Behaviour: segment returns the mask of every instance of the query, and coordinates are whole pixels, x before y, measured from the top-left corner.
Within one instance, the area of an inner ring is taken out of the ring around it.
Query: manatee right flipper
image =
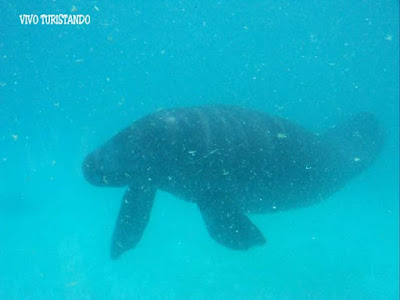
[[[236,250],[245,250],[258,245],[263,245],[266,241],[260,230],[253,224],[247,216],[228,201],[224,200],[219,201],[198,201],[198,205],[199,207],[209,233],[214,240],[228,248]]]
[[[135,187],[131,186],[125,193],[122,202],[112,238],[111,249],[111,259],[116,259],[127,250],[134,248],[141,238],[145,228],[146,228],[150,215],[150,213],[155,195],[156,189],[148,187]]]

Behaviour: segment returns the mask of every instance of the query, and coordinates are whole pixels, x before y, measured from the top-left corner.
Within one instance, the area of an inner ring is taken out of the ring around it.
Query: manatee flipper
[[[150,213],[155,195],[156,189],[147,187],[132,187],[131,185],[125,193],[122,202],[112,238],[111,249],[111,258],[116,259],[127,250],[134,248],[141,238],[145,228],[149,220]]]
[[[254,225],[246,215],[227,201],[223,200],[218,202],[201,201],[197,202],[206,225],[207,230],[213,239],[226,247],[236,250],[245,250],[258,245],[263,245],[266,241],[260,230]]]

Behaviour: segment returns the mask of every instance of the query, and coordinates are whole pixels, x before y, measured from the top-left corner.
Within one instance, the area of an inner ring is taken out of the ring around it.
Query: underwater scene
[[[82,0],[12,1],[0,0],[0,299],[330,299],[399,300],[399,1],[181,1],[114,1]]]

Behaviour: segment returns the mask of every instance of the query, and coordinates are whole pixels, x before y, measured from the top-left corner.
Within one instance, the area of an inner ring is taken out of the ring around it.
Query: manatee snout
[[[103,176],[101,174],[102,164],[100,160],[98,155],[94,152],[87,156],[83,162],[82,167],[82,171],[86,180],[92,184],[98,186],[100,186],[105,185],[103,180]]]
[[[121,166],[119,166],[118,161],[111,155],[102,153],[101,151],[94,151],[87,156],[82,165],[82,171],[86,180],[92,184],[98,186],[124,186],[128,184],[129,178],[128,174],[125,172],[123,172]]]

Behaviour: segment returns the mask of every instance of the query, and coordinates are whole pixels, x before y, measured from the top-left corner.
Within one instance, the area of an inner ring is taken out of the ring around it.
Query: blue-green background
[[[398,299],[399,180],[398,115],[399,80],[399,21],[397,1],[130,1],[10,1],[0,0],[0,299],[386,299]],[[384,124],[387,136],[384,150],[374,165],[325,202],[308,208],[270,215],[251,216],[269,240],[266,246],[245,252],[234,252],[220,246],[209,237],[196,206],[162,192],[158,193],[148,228],[137,248],[116,261],[109,260],[109,244],[123,189],[96,188],[84,181],[80,168],[84,156],[133,120],[162,108],[217,103],[236,104],[289,118],[318,133],[358,111],[373,112]],[[91,15],[91,25],[75,26],[20,25],[19,14],[79,13]]]

